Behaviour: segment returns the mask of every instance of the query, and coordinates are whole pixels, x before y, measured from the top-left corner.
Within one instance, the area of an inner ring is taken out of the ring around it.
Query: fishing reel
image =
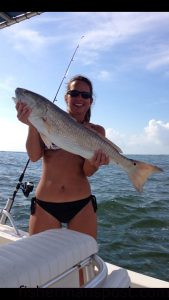
[[[31,191],[32,193],[34,186],[33,182],[26,182],[21,184],[21,188],[25,197],[28,197]]]

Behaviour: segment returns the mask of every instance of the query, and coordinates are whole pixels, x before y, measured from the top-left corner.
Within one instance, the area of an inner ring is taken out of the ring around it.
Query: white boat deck
[[[107,263],[106,261],[106,264],[108,268],[108,273],[109,275],[114,272],[120,271],[122,276],[125,273],[123,272],[127,272],[129,277],[130,277],[131,283],[130,287],[133,288],[169,288],[169,282],[154,278],[154,277],[149,276],[129,270],[119,267],[113,264]]]
[[[111,263],[105,262],[97,255],[98,250],[98,246],[95,239],[87,235],[66,229],[55,229],[46,231],[30,237],[27,232],[19,230],[20,236],[18,236],[14,229],[7,225],[0,224],[0,283],[0,287],[18,287],[22,286],[33,287],[79,287],[79,269],[83,267],[83,272],[86,284],[83,286],[85,287],[118,288],[169,288],[169,282],[158,279],[119,267]]]

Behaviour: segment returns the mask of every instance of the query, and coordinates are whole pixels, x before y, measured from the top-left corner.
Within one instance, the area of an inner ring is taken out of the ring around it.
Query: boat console
[[[64,228],[62,229],[52,229],[30,236],[16,240],[15,242],[11,242],[0,247],[0,287],[80,287],[79,278],[79,270],[81,269],[83,273],[83,287],[96,287],[101,285],[107,275],[107,267],[103,260],[97,255],[98,247],[96,240],[90,236],[79,232]]]

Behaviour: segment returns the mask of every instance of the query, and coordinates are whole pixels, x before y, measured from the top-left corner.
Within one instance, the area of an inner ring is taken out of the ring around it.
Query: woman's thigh
[[[73,219],[69,222],[68,227],[70,229],[84,233],[88,234],[95,238],[96,240],[97,234],[97,217],[96,213],[93,208],[92,202],[90,201],[85,207],[77,213]]]
[[[60,228],[61,228],[61,223],[53,216],[47,212],[36,203],[35,212],[33,215],[30,215],[29,224],[29,233],[30,235],[38,233],[49,229]]]

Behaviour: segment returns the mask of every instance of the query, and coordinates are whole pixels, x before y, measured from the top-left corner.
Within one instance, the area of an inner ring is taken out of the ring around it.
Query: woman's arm
[[[34,162],[38,160],[43,156],[44,150],[44,144],[40,136],[40,135],[36,129],[29,121],[28,118],[31,112],[31,109],[25,104],[21,102],[19,102],[16,104],[17,116],[18,120],[25,124],[29,126],[27,139],[26,143],[26,147],[28,155],[30,159],[30,160]]]
[[[44,152],[44,144],[37,130],[31,125],[29,125],[28,134],[26,143],[26,147],[28,155],[31,161],[35,162],[41,158],[43,156]]]

